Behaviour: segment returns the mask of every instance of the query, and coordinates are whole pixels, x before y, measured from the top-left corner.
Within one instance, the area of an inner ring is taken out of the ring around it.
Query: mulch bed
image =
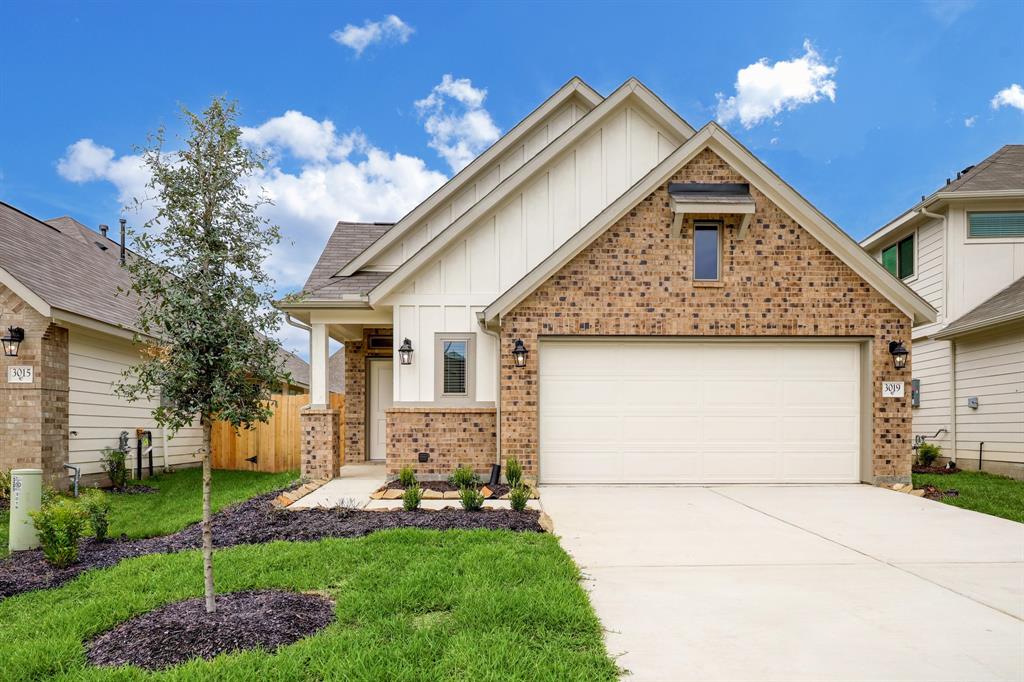
[[[932,485],[925,485],[923,488],[925,492],[924,497],[928,499],[935,500],[941,499],[947,497],[958,497],[960,492],[956,489],[949,489],[944,491]]]
[[[142,494],[156,493],[159,489],[143,484],[139,484],[135,485],[130,485],[122,487],[110,487],[102,489],[106,492],[113,494],[127,495]]]
[[[942,475],[958,473],[962,470],[955,467],[947,469],[945,466],[914,466],[911,471],[916,474],[938,474]]]
[[[418,481],[419,487],[424,490],[431,490],[439,492],[457,492],[459,488],[447,481]],[[490,499],[497,499],[509,492],[510,486],[503,484],[499,484],[494,486],[484,483],[480,487],[488,487],[492,492]],[[384,489],[395,489],[404,490],[405,488],[397,478],[385,484]]]
[[[272,590],[233,593],[217,596],[215,613],[207,614],[203,597],[169,604],[131,619],[87,642],[87,658],[91,664],[99,666],[117,666],[132,665],[156,671],[196,658],[211,659],[222,653],[258,648],[270,652],[315,633],[334,621],[334,604],[324,596]]]
[[[407,527],[439,530],[458,529],[503,529],[515,531],[543,532],[537,511],[487,510],[468,512],[458,509],[399,511],[371,511],[342,508],[326,508],[295,511],[274,509],[270,503],[282,490],[255,497],[213,515],[213,544],[219,548],[276,541],[315,541],[330,538],[360,537],[381,530]],[[197,523],[169,535],[145,539],[113,539],[99,543],[90,537],[81,541],[79,547],[79,562],[65,569],[57,569],[48,564],[40,550],[17,552],[0,562],[0,599],[28,591],[58,586],[89,569],[110,567],[126,559],[147,555],[199,549],[201,545],[201,526]]]

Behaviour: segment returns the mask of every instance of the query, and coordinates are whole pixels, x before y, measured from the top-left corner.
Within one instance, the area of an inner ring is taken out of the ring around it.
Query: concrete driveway
[[[636,680],[787,680],[906,680],[939,681],[1024,680],[1024,525],[867,485],[842,486],[755,486],[691,487],[647,486],[543,486],[540,497],[564,546],[580,565],[593,603],[606,630],[608,650]]]

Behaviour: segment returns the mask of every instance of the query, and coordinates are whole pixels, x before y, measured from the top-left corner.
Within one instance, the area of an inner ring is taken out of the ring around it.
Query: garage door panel
[[[540,342],[540,476],[542,482],[666,483],[851,482],[859,481],[860,423],[860,349],[855,342],[614,341],[579,341]]]

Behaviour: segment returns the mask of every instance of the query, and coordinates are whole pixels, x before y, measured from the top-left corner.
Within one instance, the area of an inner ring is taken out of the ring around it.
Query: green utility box
[[[33,521],[28,513],[40,510],[41,504],[42,480],[42,469],[16,469],[11,471],[11,494],[9,548],[11,552],[38,548],[40,545]]]

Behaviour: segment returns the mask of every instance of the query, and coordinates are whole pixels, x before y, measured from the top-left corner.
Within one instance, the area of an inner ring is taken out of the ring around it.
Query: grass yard
[[[24,594],[0,603],[0,678],[7,680],[73,679],[78,680],[250,680],[466,680],[614,680],[618,670],[604,650],[601,627],[578,580],[577,568],[551,535],[502,531],[431,531],[405,529],[380,532],[363,538],[235,547],[215,554],[218,592],[262,588],[323,592],[336,601],[336,621],[318,634],[269,654],[257,651],[223,655],[209,662],[196,660],[154,675],[135,668],[103,669],[87,666],[82,642],[124,620],[164,604],[202,594],[201,556],[196,552],[144,557],[124,562],[114,568],[90,572],[60,588]]]
[[[969,471],[962,471],[954,474],[913,474],[913,482],[916,489],[929,484],[943,491],[951,488],[959,490],[959,497],[942,497],[941,502],[955,506],[988,514],[1024,523],[1024,481],[983,472]]]
[[[169,534],[201,519],[201,468],[189,468],[166,474],[161,474],[145,480],[145,484],[158,489],[156,493],[132,495],[109,495],[112,506],[110,536],[117,537],[123,533],[132,538],[150,537]],[[298,472],[268,473],[221,470],[214,470],[212,482],[212,504],[214,513],[227,506],[260,494],[285,487],[298,477]],[[5,509],[0,512],[0,558],[8,555],[9,512]]]

